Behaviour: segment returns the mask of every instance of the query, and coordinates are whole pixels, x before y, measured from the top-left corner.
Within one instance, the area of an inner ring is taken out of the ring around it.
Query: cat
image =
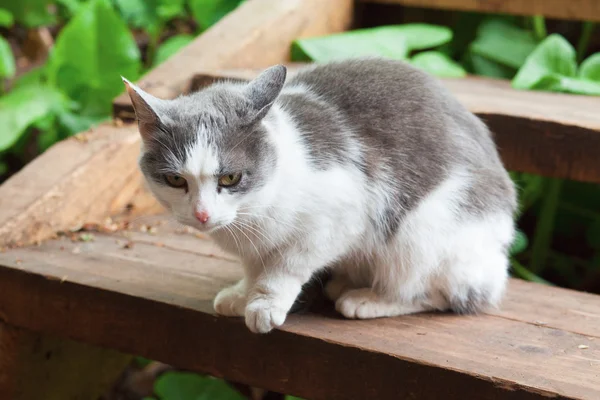
[[[274,65],[249,82],[220,81],[200,91],[168,100],[158,99],[124,79],[136,113],[142,144],[139,166],[153,195],[179,222],[209,234],[219,246],[241,258],[245,278],[219,292],[213,301],[216,314],[245,317],[246,326],[254,333],[266,333],[283,324],[303,285],[318,271],[329,270],[332,276],[324,291],[345,318],[369,319],[430,311],[477,313],[500,306],[507,284],[510,246],[515,232],[516,190],[500,158],[490,131],[482,121],[463,107],[436,78],[402,61],[379,58],[360,58],[307,66],[288,78],[285,66]]]

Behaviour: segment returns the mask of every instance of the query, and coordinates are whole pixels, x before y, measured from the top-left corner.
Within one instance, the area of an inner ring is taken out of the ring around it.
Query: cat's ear
[[[123,77],[122,78],[132,103],[138,121],[139,129],[142,139],[146,140],[150,139],[151,135],[158,129],[161,124],[161,121],[158,112],[163,101],[147,93]]]
[[[269,110],[284,86],[287,73],[286,67],[282,65],[276,65],[265,70],[257,77],[248,84],[245,90],[245,95],[251,102],[256,113],[253,118],[256,120],[263,118]]]

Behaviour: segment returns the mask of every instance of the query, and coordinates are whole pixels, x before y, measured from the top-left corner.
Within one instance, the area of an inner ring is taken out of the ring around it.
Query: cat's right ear
[[[147,93],[123,77],[122,79],[132,103],[138,122],[139,130],[143,140],[149,140],[154,133],[159,129],[161,122],[158,112],[161,106],[161,100]]]

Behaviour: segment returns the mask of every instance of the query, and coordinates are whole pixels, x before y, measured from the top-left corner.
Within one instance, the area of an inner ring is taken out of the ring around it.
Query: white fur
[[[191,150],[182,174],[189,182],[189,193],[150,183],[151,189],[181,222],[209,232],[221,247],[241,257],[245,270],[245,278],[234,286],[221,291],[215,299],[215,310],[220,314],[245,316],[247,326],[254,332],[267,332],[283,323],[301,288],[317,270],[327,267],[333,268],[334,276],[325,291],[336,303],[336,309],[348,318],[370,318],[397,315],[435,309],[451,309],[453,300],[469,301],[469,293],[486,293],[483,303],[493,306],[500,301],[507,277],[507,260],[503,250],[512,240],[513,223],[510,215],[465,216],[454,212],[470,183],[469,171],[456,170],[415,209],[407,214],[396,236],[383,244],[367,215],[378,215],[392,201],[388,190],[366,181],[364,174],[352,167],[335,167],[324,171],[311,168],[306,150],[301,143],[297,129],[284,110],[275,106],[263,122],[276,149],[279,162],[271,180],[267,185],[238,199],[216,190],[215,176],[218,164],[214,149],[207,143],[201,143]],[[211,219],[208,227],[202,226],[192,215],[199,209],[208,211]]]

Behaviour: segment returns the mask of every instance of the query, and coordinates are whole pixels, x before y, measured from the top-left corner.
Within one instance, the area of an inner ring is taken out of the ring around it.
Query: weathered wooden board
[[[139,151],[139,135],[135,126],[114,127],[108,123],[98,128],[61,142],[52,147],[0,186],[0,247],[20,242],[29,243],[44,239],[59,230],[65,230],[84,222],[102,221],[108,216],[125,208],[135,193],[142,191],[141,180],[136,161]],[[149,211],[157,206],[144,209]]]
[[[427,314],[368,321],[350,321],[339,318],[330,307],[300,315],[292,315],[282,329],[266,336],[249,334],[241,319],[216,317],[212,309],[212,298],[219,289],[239,278],[241,270],[236,262],[219,254],[212,244],[171,224],[164,224],[146,233],[97,234],[92,242],[72,242],[66,239],[47,242],[38,247],[15,249],[0,254],[0,317],[10,324],[153,358],[182,367],[281,392],[317,399],[378,398],[461,399],[530,399],[548,396],[577,399],[596,399],[600,397],[600,296],[512,281],[503,309],[493,314],[464,317],[446,314]]]
[[[292,41],[302,37],[315,36],[342,31],[350,25],[352,18],[353,4],[352,0],[287,0],[283,1],[263,0],[252,0],[243,4],[236,10],[200,36],[192,43],[177,53],[177,55],[152,70],[137,83],[141,88],[161,98],[172,98],[182,93],[196,72],[208,72],[224,68],[250,68],[265,67],[288,60]],[[129,97],[125,93],[113,101],[114,115],[126,120],[134,118]]]
[[[413,7],[434,8],[463,11],[469,11],[493,13],[502,13],[520,15],[541,15],[552,18],[572,20],[581,20],[600,21],[600,3],[595,0],[358,0],[367,3],[372,3],[395,4]]]

